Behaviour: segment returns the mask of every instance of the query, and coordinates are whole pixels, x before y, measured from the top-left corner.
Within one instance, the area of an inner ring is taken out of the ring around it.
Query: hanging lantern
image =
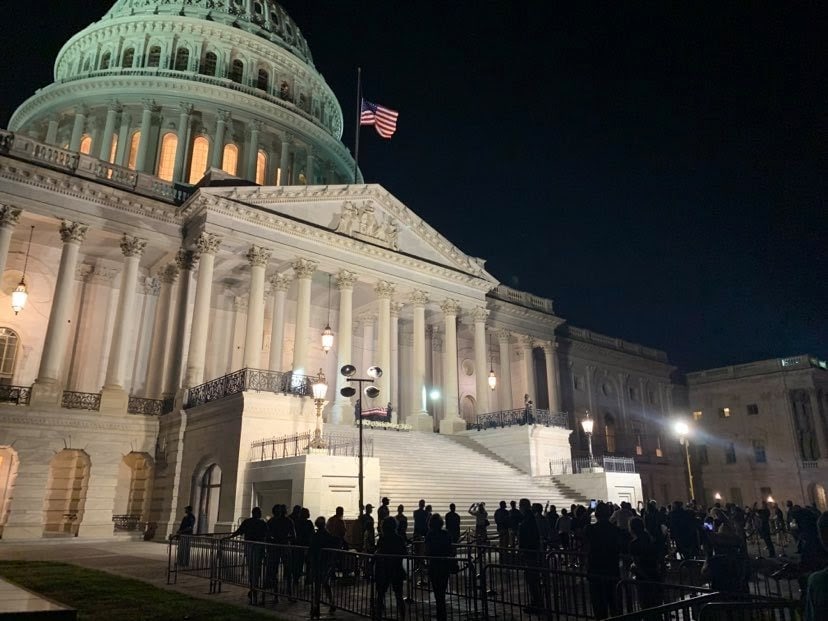
[[[31,226],[30,233],[23,271],[20,282],[16,288],[12,293],[11,297],[12,303],[12,309],[16,315],[25,307],[28,297],[28,292],[25,279],[30,251],[34,226]]]
[[[322,342],[322,349],[326,354],[332,349],[334,341],[334,334],[329,324],[326,324],[321,336]]]
[[[493,369],[491,369],[488,378],[488,384],[491,390],[494,391],[496,387],[497,383],[497,379],[495,373]]]

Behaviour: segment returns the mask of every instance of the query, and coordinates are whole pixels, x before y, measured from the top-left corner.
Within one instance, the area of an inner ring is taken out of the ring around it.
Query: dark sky
[[[826,16],[822,3],[625,3],[484,1],[422,2],[286,0],[282,3],[303,30],[318,68],[340,99],[346,118],[345,144],[352,147],[356,66],[363,66],[365,97],[401,111],[398,132],[390,142],[380,139],[370,127],[363,130],[360,163],[367,181],[382,184],[464,251],[487,259],[487,267],[501,282],[555,299],[557,313],[575,325],[667,350],[672,361],[686,370],[808,352],[828,356],[828,269],[826,191]],[[62,43],[109,8],[108,0],[50,3],[48,17],[25,3],[8,3],[0,52],[4,88],[0,100],[0,126],[25,97],[50,81],[53,61]]]

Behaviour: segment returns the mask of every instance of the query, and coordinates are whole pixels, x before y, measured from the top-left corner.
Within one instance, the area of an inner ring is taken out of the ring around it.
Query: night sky
[[[557,313],[575,325],[665,350],[679,368],[690,370],[803,353],[828,356],[828,269],[826,191],[826,9],[813,3],[647,3],[458,2],[284,0],[283,5],[306,35],[316,64],[340,100],[345,116],[344,144],[353,147],[356,66],[363,66],[365,98],[400,110],[398,133],[388,142],[364,128],[359,162],[367,181],[382,184],[466,253],[487,259],[487,269],[503,283],[554,299]],[[5,2],[0,54],[4,88],[0,97],[0,126],[5,126],[13,109],[36,89],[49,83],[56,52],[70,36],[105,13],[112,1],[50,2],[47,11],[28,2]]]

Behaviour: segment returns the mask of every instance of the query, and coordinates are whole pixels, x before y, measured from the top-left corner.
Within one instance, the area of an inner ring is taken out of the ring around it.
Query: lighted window
[[[756,463],[767,463],[767,459],[766,454],[764,441],[760,440],[753,440],[752,445],[753,443],[754,456]]]
[[[18,350],[19,340],[17,333],[8,328],[0,328],[0,384],[11,384],[13,378]]]
[[[174,172],[175,154],[177,146],[177,135],[172,132],[168,132],[163,136],[162,141],[157,172],[157,176],[162,179],[168,181],[172,181]]]
[[[655,453],[656,457],[664,457],[663,452],[661,440],[661,436],[659,435],[657,436],[656,437],[656,446]]]
[[[759,408],[757,404],[748,404],[747,407],[747,414],[750,415],[758,415],[759,413]]]
[[[720,409],[719,410],[719,414],[720,418],[726,418],[730,417],[731,413],[731,411],[729,407],[725,407]]]
[[[268,72],[264,69],[260,69],[258,72],[257,83],[257,88],[261,90],[267,91],[269,87],[269,76]]]
[[[193,143],[190,170],[189,183],[194,184],[200,181],[206,171],[209,151],[209,142],[207,138],[203,136],[197,136]]]
[[[174,69],[178,71],[184,71],[188,70],[189,62],[189,50],[183,47],[178,49],[176,53]]]
[[[225,145],[223,152],[222,169],[229,174],[233,175],[237,175],[238,157],[238,147],[233,143]]]
[[[111,52],[107,52],[102,55],[100,63],[100,69],[105,70],[109,69],[111,61]]]
[[[137,163],[137,157],[140,141],[141,132],[137,131],[132,134],[130,143],[128,160],[127,161],[127,167],[135,171]]]
[[[116,158],[118,143],[118,135],[114,133],[112,140],[109,157],[109,162],[114,163]]]
[[[736,454],[735,447],[734,443],[730,443],[725,449],[725,463],[730,464],[736,463]]]
[[[693,417],[694,421],[699,421],[702,419],[703,413],[702,411],[694,411],[693,413]]]
[[[244,69],[244,65],[242,61],[238,59],[232,61],[231,67],[230,78],[233,82],[242,83],[243,79]]]
[[[129,48],[123,53],[122,67],[129,68],[133,67],[134,61],[135,52],[134,48]]]
[[[210,76],[215,76],[217,67],[217,58],[216,54],[212,52],[208,52],[205,57],[201,72],[202,74]]]
[[[643,448],[642,437],[640,428],[633,428],[633,434],[635,442],[635,455],[639,456],[643,455]]]
[[[263,150],[259,150],[257,155],[256,174],[256,183],[260,185],[265,185],[266,183],[267,155]]]
[[[152,46],[149,50],[146,67],[159,67],[160,64],[161,50],[160,46]]]
[[[81,140],[79,149],[80,153],[85,154],[90,154],[92,146],[92,138],[88,135],[84,135]]]

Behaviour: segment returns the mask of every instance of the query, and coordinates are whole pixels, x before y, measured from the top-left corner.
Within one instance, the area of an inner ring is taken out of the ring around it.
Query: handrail
[[[544,409],[531,409],[522,408],[496,412],[492,412],[479,415],[471,426],[479,431],[486,429],[501,428],[509,426],[532,424],[569,429],[569,420],[566,412],[554,412]]]
[[[187,409],[198,406],[246,391],[266,392],[288,394],[299,396],[308,396],[312,394],[311,386],[312,378],[288,372],[280,372],[249,368],[245,368],[189,389],[183,408]]]
[[[295,434],[268,439],[251,442],[250,457],[250,462],[275,460],[301,456],[308,453],[313,436],[312,431],[299,434]],[[358,440],[355,436],[345,433],[329,433],[322,436],[325,446],[324,450],[328,455],[345,456],[358,456]],[[373,457],[373,438],[365,437],[363,441],[363,457]]]
[[[130,396],[128,402],[127,413],[131,414],[151,416],[161,416],[164,412],[165,400],[145,398]]]
[[[101,393],[91,393],[72,391],[63,391],[61,402],[61,407],[67,409],[79,409],[93,411],[100,411],[101,401]]]
[[[602,455],[594,457],[591,461],[589,458],[562,458],[549,461],[549,470],[550,476],[573,474],[580,474],[598,468],[602,468],[605,472],[618,473],[636,473],[636,467],[634,458]]]

